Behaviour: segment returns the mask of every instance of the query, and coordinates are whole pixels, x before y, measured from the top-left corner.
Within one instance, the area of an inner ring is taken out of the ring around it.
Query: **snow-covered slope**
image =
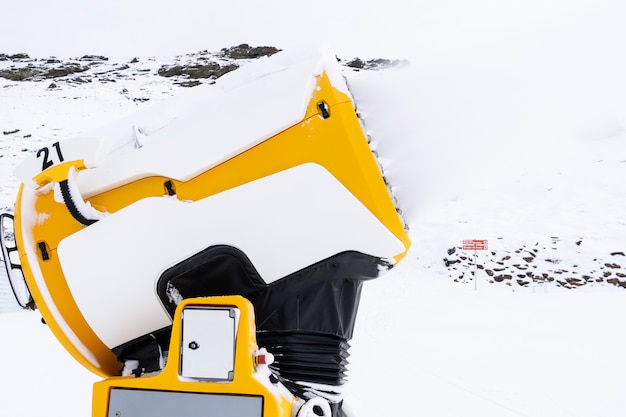
[[[346,24],[324,34],[342,57],[409,59],[410,64],[378,71],[344,71],[381,160],[411,228],[413,246],[407,258],[392,273],[366,284],[353,340],[347,403],[358,417],[398,414],[440,416],[622,416],[626,409],[621,393],[626,366],[620,359],[626,340],[620,331],[626,311],[626,292],[620,285],[626,272],[626,103],[625,6],[613,1],[562,1],[452,2],[390,2],[364,11],[356,7],[352,20],[341,6],[333,9],[332,20]],[[182,86],[156,74],[159,67],[172,64],[175,57],[148,57],[137,52],[139,60],[113,59],[100,65],[113,70],[108,76],[92,74],[92,82],[67,81],[17,82],[0,79],[0,132],[21,131],[0,136],[0,207],[11,208],[17,184],[10,172],[28,150],[93,128],[185,90]],[[38,319],[37,313],[0,313],[1,355],[8,360],[0,378],[0,415],[82,416],[89,413],[92,376],[73,362]],[[284,24],[279,23],[265,35],[225,38],[216,48],[242,41],[286,47]],[[489,250],[474,255],[459,248],[463,239],[489,240]],[[303,14],[279,1],[272,4],[272,10],[286,10],[291,17]],[[289,35],[289,44],[307,38],[305,25]],[[0,307],[8,309],[6,287],[0,287]],[[0,41],[8,54],[32,50],[10,48]],[[71,54],[101,52],[96,48]],[[263,28],[272,27],[269,13]],[[119,77],[111,75],[126,64]],[[475,291],[473,270],[479,278]]]

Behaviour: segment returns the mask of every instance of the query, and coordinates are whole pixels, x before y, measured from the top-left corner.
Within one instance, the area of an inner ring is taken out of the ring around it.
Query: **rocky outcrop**
[[[450,247],[443,258],[443,262],[453,280],[460,283],[473,282],[474,278],[482,279],[493,284],[502,284],[523,287],[549,285],[570,289],[574,289],[588,285],[595,286],[610,285],[626,289],[626,261],[624,251],[620,250],[601,253],[584,252],[584,239],[573,242],[563,242],[559,237],[552,237],[542,242],[523,243],[514,249],[492,249],[488,251],[479,251],[475,257],[473,251],[464,251],[461,246]],[[570,254],[566,257],[561,257],[558,250],[560,246],[569,246],[564,252]],[[490,247],[498,247],[496,242]]]
[[[22,53],[11,55],[0,53],[0,77],[12,81],[40,81],[53,78],[58,84],[64,81],[69,83],[98,81],[105,82],[113,82],[128,75],[121,72],[132,70],[133,75],[147,75],[155,71],[157,75],[171,79],[174,85],[189,87],[200,85],[204,81],[210,83],[227,73],[235,70],[247,61],[274,54],[282,50],[272,46],[251,46],[247,44],[223,48],[217,52],[202,51],[197,53],[173,57],[169,63],[155,70],[133,68],[141,64],[139,58],[134,58],[129,62],[112,63],[108,57],[101,55],[85,55],[67,60],[61,60],[55,57],[40,59],[33,59],[28,54]],[[348,61],[337,60],[346,67],[355,70],[379,70],[403,64],[408,61],[384,59],[363,60],[355,58]],[[75,77],[79,72],[81,77]]]

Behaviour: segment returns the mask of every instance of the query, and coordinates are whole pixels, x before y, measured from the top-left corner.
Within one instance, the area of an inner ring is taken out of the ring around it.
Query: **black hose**
[[[62,197],[66,206],[73,217],[80,223],[86,226],[88,226],[96,222],[96,219],[89,219],[84,216],[78,209],[72,197],[68,182],[68,180],[64,180],[59,183]]]

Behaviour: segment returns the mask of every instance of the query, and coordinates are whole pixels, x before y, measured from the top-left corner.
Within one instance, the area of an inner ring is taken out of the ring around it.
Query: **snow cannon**
[[[0,217],[3,256],[17,301],[26,308],[37,308],[54,335],[77,361],[104,379],[94,386],[93,417],[192,415],[197,408],[212,416],[231,408],[240,416],[342,415],[342,387],[345,383],[349,341],[352,337],[363,282],[377,277],[397,264],[407,253],[410,242],[404,222],[373,153],[336,56],[323,45],[255,59],[212,83],[199,86],[87,135],[56,142],[35,152],[14,171],[22,181],[13,214]]]

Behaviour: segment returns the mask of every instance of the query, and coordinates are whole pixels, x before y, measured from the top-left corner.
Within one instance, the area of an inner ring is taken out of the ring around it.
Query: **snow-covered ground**
[[[164,44],[164,54],[225,47],[241,42],[288,47],[322,33],[342,58],[401,58],[411,64],[378,71],[344,71],[389,180],[410,225],[413,245],[406,259],[390,273],[365,285],[351,351],[350,380],[346,402],[358,417],[386,415],[471,416],[623,416],[626,410],[622,392],[626,370],[621,354],[626,348],[621,321],[626,315],[626,292],[619,284],[626,280],[626,77],[626,6],[616,1],[481,1],[409,2],[393,1],[366,9],[362,3],[347,2],[330,9],[296,10],[286,2],[277,0],[255,14],[268,13],[260,31],[257,23],[241,24],[236,32],[216,32],[206,47],[193,42],[194,24]],[[186,90],[154,72],[177,58],[159,55],[158,36],[135,49],[110,37],[110,44],[40,41],[38,47],[0,32],[0,53],[26,52],[38,57],[120,52],[128,57],[102,63],[99,72],[127,67],[114,82],[92,73],[92,83],[73,80],[30,82],[0,80],[0,209],[12,208],[18,181],[9,173],[30,149],[89,130]],[[3,334],[0,415],[88,416],[91,385],[97,378],[78,366],[33,313],[10,312],[7,286],[0,287],[0,330]],[[119,35],[143,26],[147,31],[164,12],[155,5],[136,26],[123,25],[133,14],[118,15]],[[475,255],[460,248],[463,239],[488,239],[490,248]],[[314,19],[301,22],[305,13],[323,24],[320,31],[312,30]],[[196,20],[199,13],[177,14],[173,18]],[[45,27],[42,9],[33,22]],[[28,15],[20,3],[11,7]],[[110,8],[104,17],[114,20]],[[280,19],[271,12],[285,11]]]

